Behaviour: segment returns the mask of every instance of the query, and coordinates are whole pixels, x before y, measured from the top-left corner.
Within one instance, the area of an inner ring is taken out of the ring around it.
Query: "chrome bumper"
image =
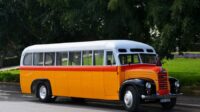
[[[141,99],[146,100],[152,100],[159,99],[163,99],[176,98],[178,96],[183,95],[183,93],[178,93],[180,94],[176,94],[162,95],[141,95]]]

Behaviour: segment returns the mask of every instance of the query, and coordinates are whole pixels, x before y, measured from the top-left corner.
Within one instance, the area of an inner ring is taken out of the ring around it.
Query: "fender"
[[[42,83],[43,82],[48,82],[50,85],[50,81],[47,79],[37,79],[33,81],[31,85],[31,93],[34,94],[36,93],[38,84]]]
[[[123,95],[126,88],[128,86],[138,87],[139,88],[139,92],[142,93],[145,88],[146,81],[147,82],[152,82],[150,83],[154,84],[153,80],[149,79],[131,79],[124,81],[121,86],[119,92],[119,99],[122,100],[123,99]]]
[[[169,77],[170,84],[172,82],[173,83],[179,80],[173,77]]]
[[[179,80],[173,77],[169,77],[170,88],[170,92],[176,94],[178,92],[179,94],[180,92],[180,86],[178,90],[179,91],[175,90],[177,89],[175,86],[175,82],[178,81],[179,81]]]

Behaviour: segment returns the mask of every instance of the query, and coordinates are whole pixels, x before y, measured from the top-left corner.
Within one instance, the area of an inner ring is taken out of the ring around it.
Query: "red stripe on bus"
[[[152,64],[133,64],[135,65],[131,65],[121,66],[121,70],[124,71],[132,69],[143,69],[143,70],[147,69],[155,71],[157,74],[160,70],[160,67],[157,66]]]
[[[49,71],[117,71],[117,66],[91,66],[93,67],[85,66],[72,66],[68,67],[58,66],[22,66],[21,65],[20,70],[31,70],[44,71],[48,70]]]

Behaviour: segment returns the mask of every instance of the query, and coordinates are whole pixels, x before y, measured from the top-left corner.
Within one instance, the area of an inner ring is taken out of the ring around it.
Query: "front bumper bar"
[[[181,95],[184,93],[178,93],[180,94],[176,94],[162,95],[141,95],[141,99],[146,100],[152,100],[159,99],[163,99],[176,98],[176,97]]]

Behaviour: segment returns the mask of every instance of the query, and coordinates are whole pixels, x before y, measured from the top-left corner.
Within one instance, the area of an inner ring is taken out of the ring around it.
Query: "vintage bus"
[[[176,98],[179,94],[180,89],[180,85],[178,80],[169,76],[165,69],[158,65],[157,55],[153,47],[143,43],[129,40],[103,40],[99,41],[78,42],[70,43],[46,44],[29,46],[22,51],[20,66],[20,84],[22,93],[35,94],[40,101],[45,102],[49,102],[55,100],[56,97],[61,96],[79,99],[97,99],[104,100],[121,101],[127,111],[135,111],[141,102],[157,101],[166,109],[170,109],[174,107],[176,103]]]

